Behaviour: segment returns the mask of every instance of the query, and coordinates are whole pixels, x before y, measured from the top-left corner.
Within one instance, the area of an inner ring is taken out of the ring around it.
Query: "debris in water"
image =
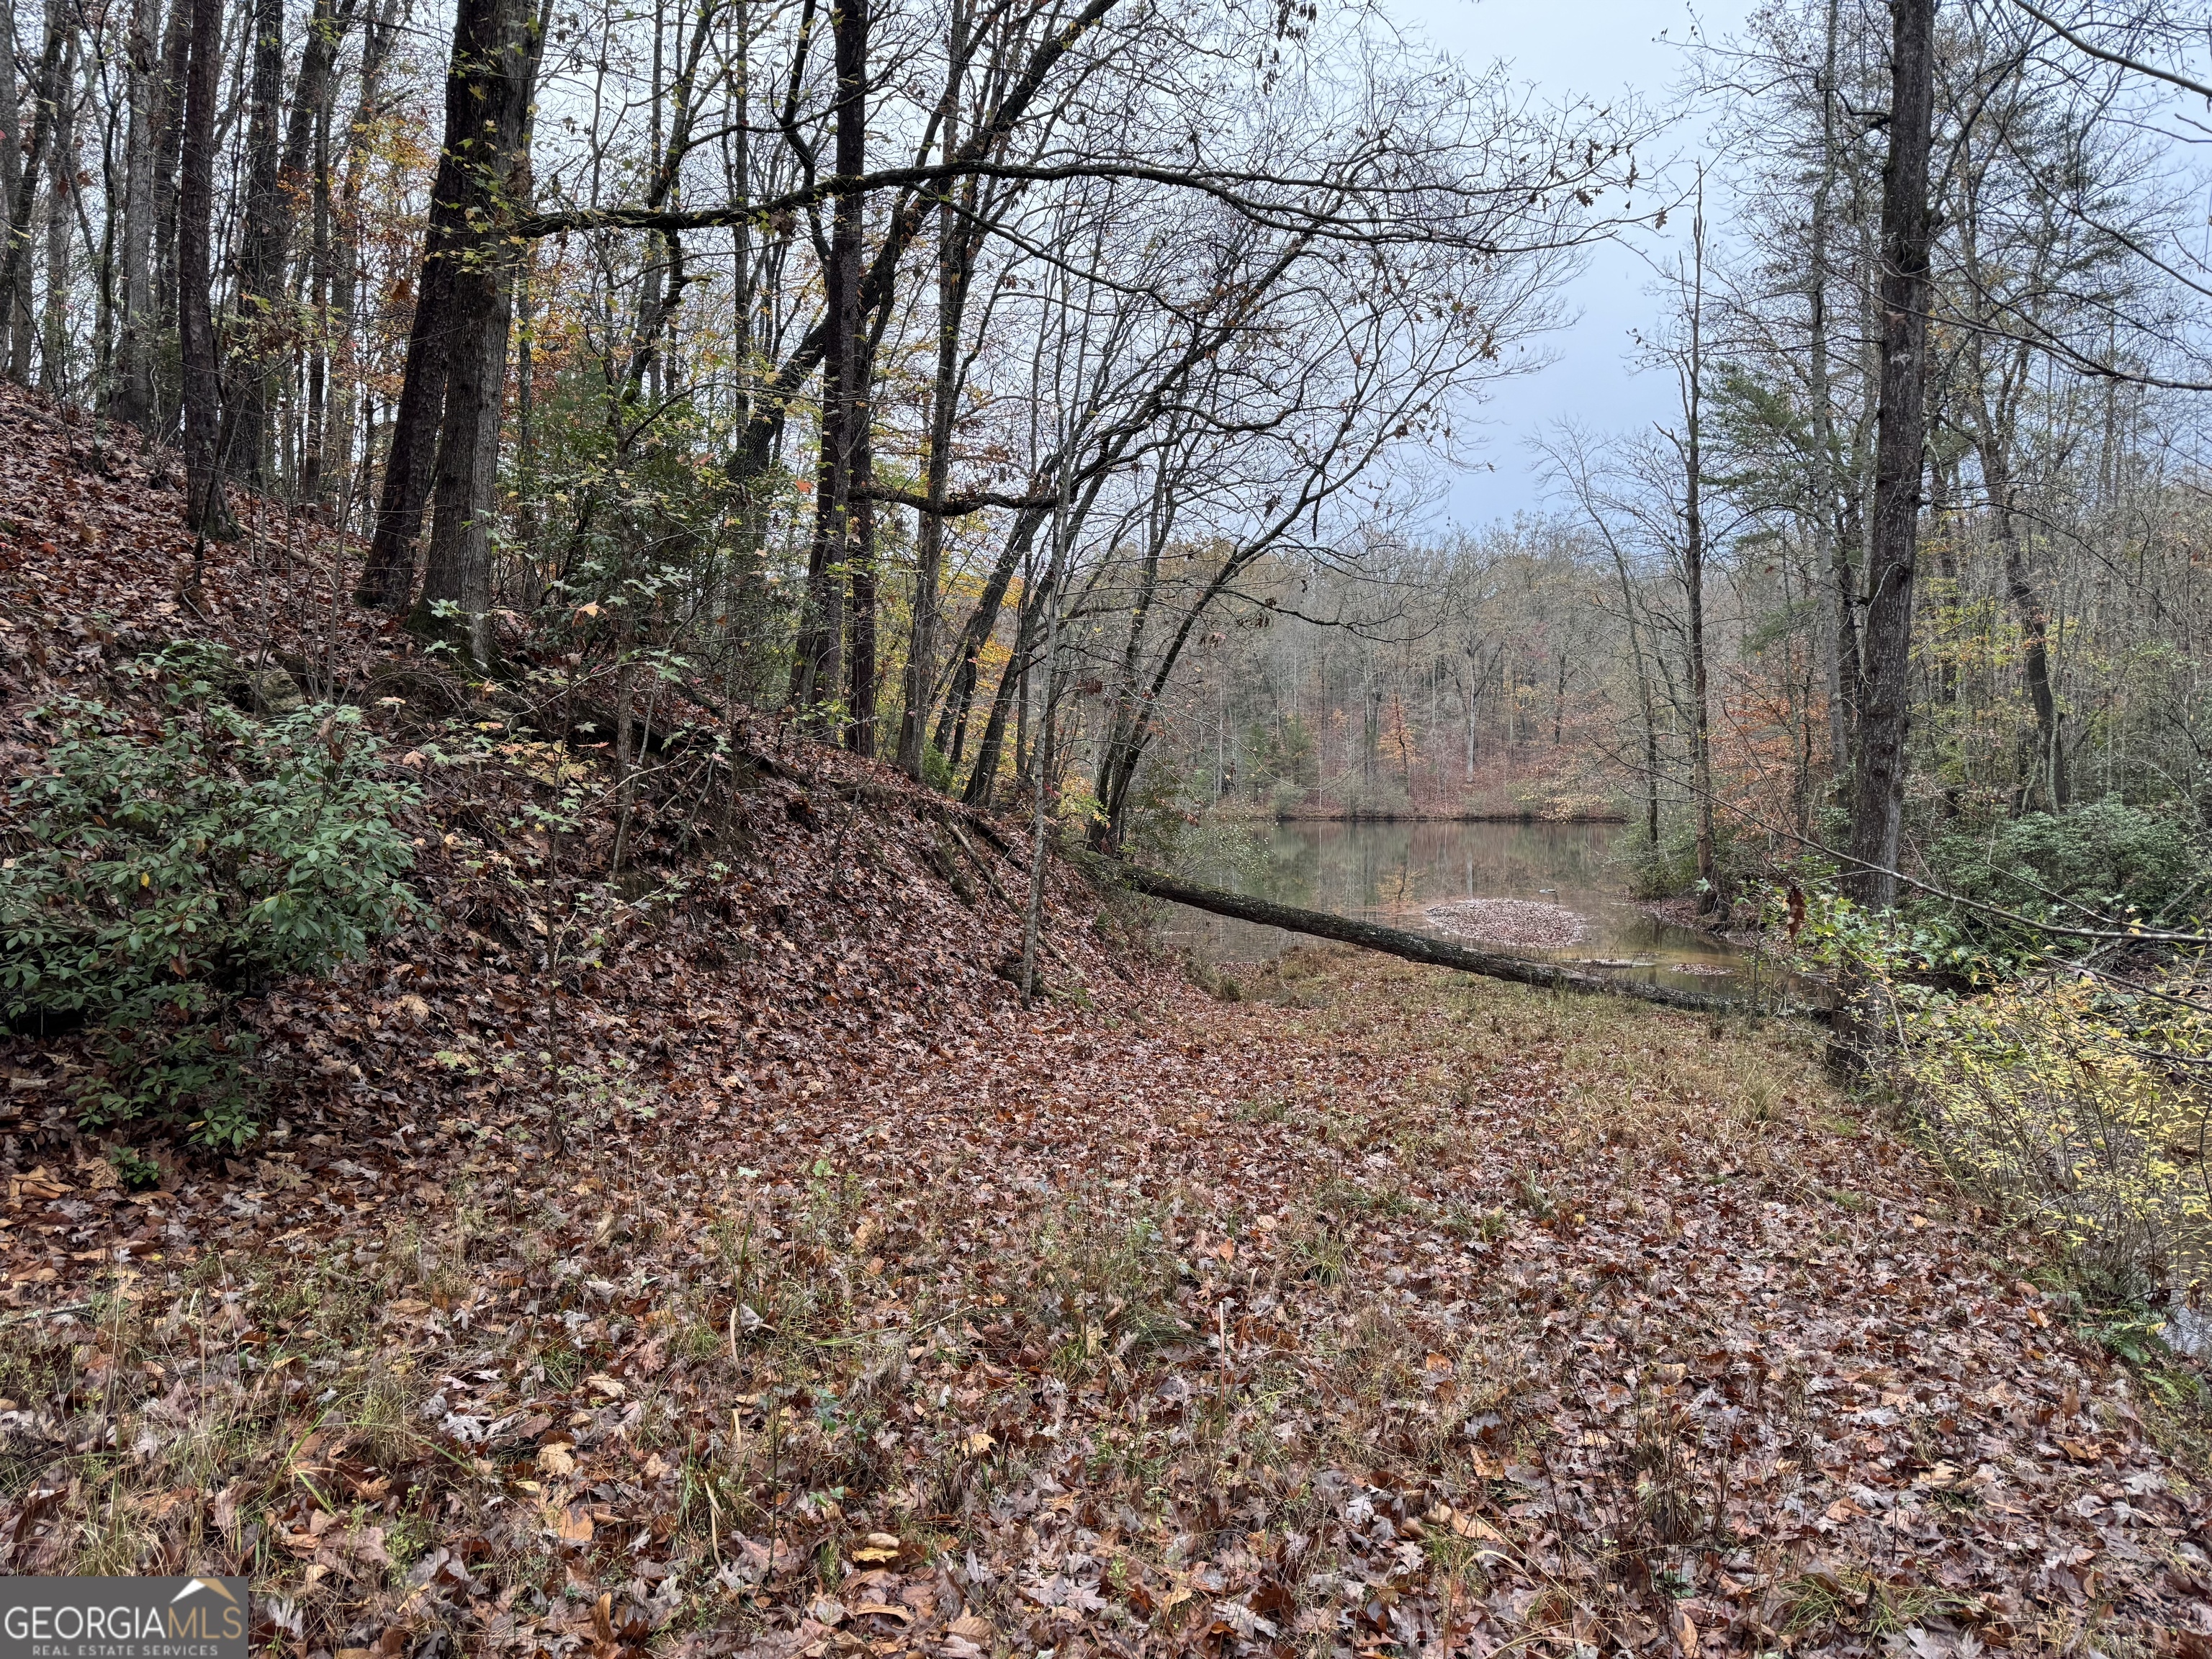
[[[1589,937],[1589,927],[1584,917],[1562,906],[1538,901],[1497,898],[1474,898],[1429,907],[1424,914],[1430,924],[1444,933],[1487,942],[1528,948],[1557,949],[1579,945]]]

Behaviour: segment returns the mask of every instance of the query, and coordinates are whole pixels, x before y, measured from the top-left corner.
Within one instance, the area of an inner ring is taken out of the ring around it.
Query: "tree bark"
[[[927,504],[917,528],[915,586],[896,754],[897,765],[915,781],[925,781],[927,717],[935,684],[946,497],[949,487],[951,442],[961,382],[958,349],[973,269],[975,242],[962,210],[972,215],[976,194],[974,179],[965,181],[957,209],[949,190],[939,210],[936,362],[932,386],[924,484]],[[949,162],[957,151],[962,80],[957,67],[949,76],[945,101],[942,149]],[[957,67],[967,56],[969,14],[963,4],[952,9],[949,61]]]
[[[1144,530],[1145,543],[1127,624],[1108,733],[1101,752],[1094,793],[1106,811],[1094,843],[1101,852],[1118,853],[1126,827],[1127,794],[1136,762],[1134,749],[1146,690],[1139,684],[1141,654],[1157,592],[1162,556],[1173,525],[1174,506],[1164,453],[1156,472]]]
[[[1704,566],[1706,546],[1702,489],[1702,342],[1705,233],[1701,179],[1693,233],[1694,276],[1691,301],[1687,367],[1683,389],[1685,417],[1685,565],[1692,726],[1691,731],[1695,843],[1699,885],[1696,906],[1700,915],[1710,915],[1726,903],[1717,861],[1711,748],[1709,665],[1705,628]]]
[[[842,740],[850,751],[871,757],[875,755],[878,718],[878,574],[876,558],[876,501],[866,488],[853,488],[849,513],[849,586],[847,705],[848,714]],[[853,376],[859,394],[854,411],[850,476],[855,484],[863,484],[872,477],[872,397],[874,351],[872,339],[860,343]]]
[[[1883,187],[1879,410],[1869,587],[1865,623],[1866,676],[1849,848],[1855,866],[1845,875],[1849,890],[1870,909],[1891,910],[1896,902],[1910,708],[1910,665],[1924,440],[1929,258],[1933,217],[1928,191],[1934,90],[1934,31],[1936,0],[1893,0],[1889,140]]]
[[[264,489],[270,481],[272,362],[283,328],[283,279],[289,218],[279,178],[279,126],[283,84],[283,0],[254,0],[248,58],[251,67],[246,125],[244,220],[240,246],[238,307],[235,322],[232,429],[227,447],[229,464],[240,480]]]
[[[351,354],[352,326],[361,272],[361,198],[368,163],[369,136],[381,107],[384,69],[397,34],[401,0],[370,0],[357,71],[360,88],[354,117],[348,124],[343,176],[332,215],[328,337],[337,344],[331,371],[331,413],[325,441],[325,453],[347,470],[341,526],[348,528],[353,507],[356,448],[355,396],[361,398],[360,466],[365,473],[374,443],[374,405],[368,391],[359,388]]]
[[[38,199],[38,177],[52,136],[61,65],[67,38],[58,4],[49,7],[45,44],[31,89],[34,105],[30,139],[21,154],[9,216],[4,255],[0,255],[0,302],[9,308],[9,373],[19,383],[29,382],[34,346],[31,285],[32,222]]]
[[[2002,433],[1993,429],[1984,410],[1977,444],[2007,593],[2022,635],[2024,674],[2037,728],[2037,754],[2026,798],[2030,807],[2040,803],[2056,813],[2068,805],[2069,790],[2049,656],[2049,617],[2028,571],[2014,501],[2014,487]]]
[[[154,329],[159,337],[178,330],[180,324],[178,242],[185,93],[189,64],[194,0],[171,0],[159,72],[160,118],[155,137],[152,185],[153,212],[152,279],[154,289]],[[164,438],[174,434],[181,406],[181,389],[164,358],[158,354],[152,370],[155,430]]]
[[[1856,578],[1838,497],[1826,291],[1838,158],[1837,112],[1840,0],[1827,0],[1820,89],[1822,155],[1820,178],[1812,198],[1807,294],[1808,320],[1808,395],[1811,415],[1811,522],[1827,569],[1830,602],[1834,606],[1827,651],[1830,763],[1836,778],[1848,778],[1861,680]]]
[[[825,277],[827,303],[822,377],[821,461],[817,470],[817,513],[791,700],[800,711],[817,710],[842,690],[846,587],[854,553],[853,489],[865,409],[863,321],[863,198],[852,192],[836,199]],[[866,169],[866,82],[869,23],[866,0],[838,0],[831,19],[837,96],[835,112],[834,171],[840,176],[856,177]]]
[[[448,131],[447,149],[463,155],[458,198],[465,228],[449,255],[445,300],[449,311],[443,416],[436,453],[434,530],[415,623],[420,631],[452,636],[477,665],[490,662],[491,571],[489,532],[495,505],[499,432],[510,325],[514,254],[501,229],[528,191],[527,121],[542,31],[528,0],[465,0],[456,33],[453,67],[467,70],[482,95],[470,98],[471,118],[463,131]]]
[[[22,165],[27,136],[22,128],[22,101],[15,77],[15,13],[13,0],[0,0],[0,226],[4,226],[7,245],[0,250],[0,264],[4,264],[13,246],[16,210],[24,179]],[[0,368],[19,379],[13,349],[15,310],[12,285],[0,290]]]
[[[164,92],[156,40],[161,21],[157,0],[133,0],[125,46],[129,108],[125,141],[122,238],[121,316],[115,384],[109,404],[110,418],[134,425],[150,436],[155,414],[153,360],[157,323],[152,264],[155,205],[154,178],[156,142],[163,120]]]
[[[275,163],[275,185],[265,230],[273,268],[270,292],[272,319],[289,293],[303,290],[307,299],[306,406],[295,482],[300,499],[315,502],[320,497],[325,348],[330,278],[328,141],[338,50],[355,13],[355,0],[313,0],[282,149]],[[304,198],[309,202],[311,235],[297,290],[287,287],[283,279],[295,220],[295,204]],[[262,361],[262,416],[265,422],[274,402],[271,393],[287,354],[281,334]]]
[[[1008,717],[1018,695],[1025,695],[1024,678],[1030,665],[1039,653],[1037,639],[1045,605],[1053,601],[1048,581],[1032,582],[1018,614],[1016,641],[994,695],[975,759],[961,799],[969,805],[987,808],[992,799]],[[1020,754],[1020,739],[1017,737],[1017,759]]]
[[[75,81],[78,58],[76,29],[66,28],[66,48],[54,82],[53,135],[46,149],[48,185],[46,199],[46,279],[40,353],[40,386],[51,396],[60,400],[70,395],[67,368],[70,304],[72,297],[69,252],[76,162]]]
[[[414,586],[416,547],[439,452],[451,354],[457,341],[469,335],[469,322],[456,308],[453,294],[456,276],[475,241],[465,217],[468,205],[480,192],[483,130],[492,113],[484,106],[499,89],[497,46],[499,23],[519,9],[511,0],[463,0],[457,11],[446,89],[444,137],[434,182],[400,394],[392,421],[380,507],[356,599],[365,605],[399,611],[407,605]]]
[[[211,228],[216,155],[215,131],[220,80],[222,0],[191,0],[190,57],[185,77],[177,254],[183,412],[191,527],[199,534],[219,534],[228,521],[221,484],[222,398],[212,306]]]

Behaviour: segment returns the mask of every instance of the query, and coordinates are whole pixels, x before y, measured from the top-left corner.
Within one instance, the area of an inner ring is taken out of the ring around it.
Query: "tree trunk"
[[[1879,414],[1869,599],[1865,623],[1866,678],[1849,848],[1854,865],[1846,879],[1854,896],[1873,910],[1888,910],[1896,901],[1909,721],[1911,643],[1925,427],[1927,325],[1932,215],[1928,191],[1933,118],[1935,0],[1893,0],[1891,112],[1883,191]]]
[[[465,0],[457,25],[453,72],[467,75],[480,95],[471,96],[467,135],[448,129],[447,150],[463,154],[458,201],[465,228],[447,258],[444,409],[434,465],[434,525],[415,625],[420,631],[451,636],[478,666],[492,659],[488,617],[491,606],[490,523],[495,509],[499,434],[511,312],[514,256],[500,231],[529,190],[526,131],[541,33],[529,0]]]
[[[23,161],[27,137],[22,126],[22,100],[15,76],[15,15],[14,0],[0,0],[0,226],[8,241],[0,249],[0,265],[6,264],[13,246],[19,195],[24,185]],[[12,285],[0,290],[0,368],[20,380],[13,349],[15,311]]]
[[[1006,594],[1047,515],[1043,508],[1026,508],[1018,514],[981,594],[962,633],[959,666],[947,691],[945,705],[940,714],[935,740],[937,746],[957,768],[964,750],[967,726],[980,676],[980,654],[994,631]]]
[[[278,307],[288,290],[283,283],[285,254],[292,238],[295,204],[303,198],[310,204],[310,236],[299,286],[307,297],[305,404],[295,489],[301,501],[320,501],[327,330],[326,307],[331,283],[330,245],[329,133],[337,53],[356,9],[355,0],[313,0],[283,148],[276,164],[274,199],[267,230],[276,269],[270,303]],[[263,359],[262,386],[273,387],[287,353],[280,337]],[[264,419],[270,404],[264,393]]]
[[[854,484],[850,510],[849,636],[845,747],[869,758],[875,755],[878,691],[878,575],[875,549],[875,501],[866,486],[872,474],[872,397],[873,353],[872,343],[861,345],[853,375],[860,393],[854,416],[851,476]]]
[[[276,344],[283,330],[283,309],[284,254],[289,218],[279,179],[279,120],[283,84],[283,0],[254,0],[249,58],[251,70],[246,125],[244,221],[239,252],[239,284],[231,431],[227,447],[229,466],[240,479],[261,489],[269,486]]]
[[[445,406],[434,471],[432,533],[415,627],[423,634],[452,638],[479,667],[491,662],[489,623],[492,593],[489,533],[495,510],[500,422],[510,324],[509,270],[504,264],[455,274],[453,337],[449,350]]]
[[[1044,605],[1052,602],[1048,582],[1035,583],[1018,613],[1016,642],[995,693],[973,767],[962,797],[971,806],[988,807],[994,792],[1007,720],[1018,690],[1022,690],[1030,663],[1037,653],[1036,632],[1041,624]],[[1021,749],[1018,737],[1017,760]]]
[[[152,267],[155,205],[154,178],[156,142],[164,118],[164,90],[155,40],[161,22],[157,0],[133,0],[126,45],[128,116],[125,142],[122,239],[121,318],[115,382],[108,409],[111,418],[135,425],[150,437],[155,414],[153,365],[157,320]]]
[[[835,201],[825,279],[826,310],[817,514],[791,700],[800,711],[817,711],[842,687],[846,585],[854,553],[853,493],[863,404],[863,200],[858,193],[847,193]],[[835,112],[834,171],[840,176],[856,177],[865,169],[866,91],[868,21],[866,0],[838,0],[832,21],[837,99]]]
[[[1153,872],[1088,854],[1075,854],[1080,866],[1139,893],[1227,917],[1357,945],[1416,962],[1539,988],[1626,996],[1668,1006],[1713,1014],[1739,1007],[1727,1000],[1461,945],[1443,939],[1195,885]]]
[[[927,504],[917,528],[916,568],[911,629],[904,678],[896,763],[915,781],[924,781],[927,722],[935,684],[944,533],[944,507],[949,483],[951,442],[960,384],[958,349],[973,264],[974,240],[949,194],[939,208],[935,374],[932,386],[924,489]],[[957,76],[948,88],[942,144],[948,161],[957,151],[960,99]],[[954,8],[950,58],[957,64],[965,57],[966,9]],[[972,178],[963,185],[967,206],[972,209],[975,191]]]
[[[1692,726],[1691,735],[1698,887],[1697,907],[1701,915],[1722,909],[1727,904],[1717,862],[1711,751],[1709,665],[1705,632],[1704,568],[1706,535],[1702,510],[1702,317],[1705,228],[1701,179],[1693,233],[1694,279],[1691,302],[1687,370],[1684,384],[1685,427],[1685,565]]]
[[[1157,590],[1162,558],[1173,521],[1173,501],[1168,486],[1169,472],[1164,453],[1156,473],[1145,526],[1145,546],[1128,617],[1109,724],[1101,756],[1094,793],[1105,810],[1102,829],[1093,842],[1101,852],[1117,853],[1126,830],[1127,799],[1138,758],[1137,744],[1146,695],[1139,682],[1141,655]]]
[[[160,119],[155,139],[152,185],[154,326],[158,339],[180,329],[178,237],[181,188],[179,178],[184,126],[184,104],[196,0],[172,0],[159,68]],[[181,381],[173,379],[164,354],[157,353],[152,370],[155,432],[164,438],[174,434],[181,407]]]
[[[2014,485],[2003,434],[1993,428],[1984,410],[1977,444],[2007,593],[2023,636],[2023,671],[2038,731],[2036,761],[2027,795],[2030,806],[2041,803],[2054,813],[2065,808],[2069,793],[2049,659],[2047,612],[2030,576],[2014,501]]]
[[[222,414],[219,370],[212,310],[213,273],[210,242],[216,155],[215,130],[220,81],[222,0],[191,0],[191,46],[185,79],[177,254],[183,412],[191,526],[201,534],[219,534],[228,522],[221,485]]]
[[[462,0],[457,10],[446,89],[444,137],[434,178],[399,399],[392,418],[380,508],[356,599],[365,605],[396,610],[405,608],[414,586],[416,551],[438,456],[451,354],[457,341],[470,335],[469,320],[455,307],[455,277],[476,240],[466,220],[466,206],[483,194],[484,126],[493,113],[486,106],[502,86],[497,60],[500,25],[520,9],[513,0]],[[475,318],[478,347],[484,317]]]
[[[69,309],[72,294],[70,248],[76,171],[75,81],[77,58],[76,30],[72,27],[66,31],[67,46],[55,82],[52,138],[47,147],[48,186],[46,201],[46,277],[39,381],[42,390],[58,400],[70,395],[68,372]]]
[[[1636,614],[1637,603],[1626,560],[1618,544],[1608,535],[1606,543],[1614,562],[1634,665],[1644,738],[1647,847],[1656,852],[1660,842],[1659,781],[1660,752],[1654,691]],[[1472,776],[1472,708],[1470,704],[1470,781]]]
[[[22,152],[9,218],[6,251],[0,257],[0,301],[9,308],[9,374],[20,383],[29,383],[34,347],[30,258],[33,220],[39,194],[37,179],[52,136],[61,67],[67,37],[59,5],[49,7],[45,44],[31,89],[34,105],[30,140]]]
[[[1821,78],[1821,159],[1820,179],[1813,194],[1807,290],[1808,313],[1808,396],[1812,416],[1812,513],[1808,516],[1827,568],[1832,616],[1827,656],[1831,765],[1838,779],[1848,775],[1860,685],[1856,578],[1839,512],[1831,387],[1826,288],[1838,153],[1836,114],[1840,0],[1827,0]]]
[[[329,335],[341,345],[332,370],[331,416],[325,442],[326,455],[335,457],[353,479],[356,444],[354,409],[358,375],[340,371],[352,368],[351,338],[360,270],[360,201],[368,164],[370,135],[381,108],[383,70],[396,36],[400,0],[371,0],[372,9],[366,21],[358,72],[360,90],[355,114],[347,130],[343,173],[333,212]],[[365,476],[374,447],[374,407],[369,391],[361,388],[360,476]],[[349,481],[340,525],[349,529],[354,491]]]

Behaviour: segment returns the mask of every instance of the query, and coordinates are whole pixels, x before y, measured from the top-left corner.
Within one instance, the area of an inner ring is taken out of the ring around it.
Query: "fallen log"
[[[1151,870],[1083,853],[1077,859],[1097,878],[1152,897],[1168,900],[1212,914],[1371,949],[1406,959],[1534,987],[1625,996],[1675,1008],[1711,1014],[1741,1012],[1744,1005],[1729,999],[1623,978],[1602,972],[1480,949],[1432,936],[1194,884]],[[1826,1010],[1808,1006],[1793,1010],[1821,1020],[1829,1018]]]

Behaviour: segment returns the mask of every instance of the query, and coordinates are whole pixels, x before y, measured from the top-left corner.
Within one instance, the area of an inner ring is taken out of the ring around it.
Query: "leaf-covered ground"
[[[610,883],[607,812],[551,837],[542,807],[598,751],[521,690],[456,683],[347,611],[307,530],[219,548],[190,588],[172,491],[86,453],[85,434],[13,393],[0,398],[9,488],[46,491],[0,532],[0,735],[12,770],[37,765],[40,704],[59,692],[142,695],[131,658],[178,633],[205,634],[374,711],[393,765],[422,781],[419,923],[325,981],[288,983],[253,1005],[273,1121],[246,1157],[220,1161],[141,1139],[160,1184],[126,1192],[68,1104],[88,1059],[73,1041],[9,1042],[0,1261],[0,1570],[250,1572],[268,1642],[295,1655],[1283,1653],[2212,1653],[2212,1573],[2187,1370],[2118,1368],[2033,1281],[2043,1261],[1822,1081],[1806,1039],[1592,999],[1564,999],[1340,951],[1297,953],[1211,997],[1142,950],[1135,916],[1054,871],[1044,1003],[1024,1012],[1006,975],[1025,872],[1014,830],[951,812],[885,772],[748,719],[735,775],[672,739],[633,834],[637,876]],[[719,730],[713,709],[679,706],[668,731]]]

